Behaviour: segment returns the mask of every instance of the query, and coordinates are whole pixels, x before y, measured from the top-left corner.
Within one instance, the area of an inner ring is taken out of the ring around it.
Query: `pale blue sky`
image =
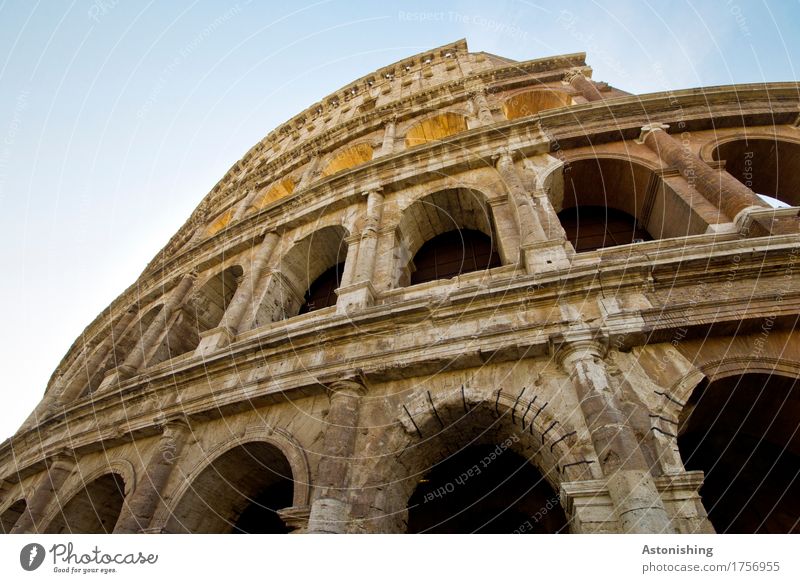
[[[465,37],[471,48],[521,60],[584,50],[597,78],[636,93],[716,84],[796,80],[800,54],[800,1],[789,2],[560,2],[556,4],[505,0],[449,2],[240,2],[95,0],[33,2],[0,0],[0,223],[4,331],[0,345],[0,440],[14,432],[42,395],[47,379],[75,338],[133,280],[229,167],[275,126],[328,93],[373,70],[407,56]]]

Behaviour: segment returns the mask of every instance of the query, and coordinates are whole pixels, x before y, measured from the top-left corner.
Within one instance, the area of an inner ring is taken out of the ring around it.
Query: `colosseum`
[[[18,533],[619,533],[787,533],[800,531],[800,350],[796,328],[800,309],[800,91],[796,82],[724,86],[635,95],[595,80],[582,52],[521,62],[469,50],[463,40],[394,63],[346,85],[272,131],[229,170],[136,280],[84,330],[55,370],[40,403],[15,435],[0,446],[0,514],[3,532]]]

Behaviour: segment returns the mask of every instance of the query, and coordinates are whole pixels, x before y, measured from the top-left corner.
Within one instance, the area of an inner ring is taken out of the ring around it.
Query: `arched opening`
[[[299,315],[327,307],[335,306],[337,301],[337,296],[335,291],[340,286],[341,278],[344,268],[344,261],[331,267],[321,274],[310,286],[304,296],[304,302],[299,311]]]
[[[506,119],[511,120],[536,114],[540,111],[572,105],[572,98],[566,93],[558,91],[542,89],[524,92],[513,96],[503,103],[503,111]]]
[[[714,160],[724,160],[726,170],[739,181],[758,194],[767,196],[792,206],[800,206],[800,144],[774,139],[759,138],[757,139],[743,139],[727,142],[717,147],[712,154]]]
[[[700,492],[711,522],[719,533],[800,533],[800,385],[798,379],[775,375],[751,373],[723,378],[710,383],[703,383],[695,389],[681,416],[678,443],[686,470],[703,470],[706,478]]]
[[[496,240],[493,216],[483,194],[473,190],[463,188],[436,192],[415,202],[404,211],[397,230],[397,243],[395,251],[395,270],[393,277],[396,286],[400,287],[433,279],[440,279],[500,265],[501,261],[496,249]]]
[[[9,506],[0,516],[0,533],[4,534],[8,534],[26,509],[26,502],[24,499],[20,499]]]
[[[107,372],[123,364],[128,355],[135,350],[141,350],[141,338],[158,315],[163,306],[159,305],[150,309],[123,333],[122,338],[114,339],[113,348],[102,365],[93,371],[82,366],[78,374],[86,379],[86,384],[81,396],[89,395],[95,392],[101,384]],[[102,344],[97,350],[103,350]]]
[[[287,533],[288,529],[277,514],[278,510],[292,506],[293,496],[293,479],[289,462],[279,449],[265,442],[250,442],[231,449],[211,461],[191,483],[172,513],[166,527],[167,531],[173,533],[211,533],[215,534],[242,533],[274,534]]]
[[[292,194],[296,186],[294,181],[290,176],[274,183],[265,190],[263,194],[258,197],[250,208],[257,210],[262,209],[271,204]]]
[[[707,231],[708,223],[691,204],[650,169],[636,162],[611,158],[595,158],[572,161],[564,169],[564,197],[556,211],[569,238],[577,250],[589,250],[636,242],[701,234]]]
[[[466,117],[452,112],[449,112],[426,118],[414,125],[406,132],[405,143],[407,148],[419,145],[433,141],[438,141],[455,134],[468,130]]]
[[[340,226],[331,226],[322,228],[294,244],[288,252],[281,258],[278,270],[272,275],[254,318],[254,327],[278,321],[304,313],[335,305],[336,301],[335,290],[339,287],[347,255],[346,230]]]
[[[652,240],[650,234],[640,226],[634,217],[622,211],[612,208],[600,206],[583,205],[562,210],[558,215],[567,237],[577,252],[590,251],[618,245],[622,245]]]
[[[167,332],[159,347],[150,358],[148,365],[153,365],[195,350],[199,344],[201,334],[218,326],[237,289],[244,269],[237,265],[228,268],[209,279],[184,305],[171,322],[164,322],[164,328]]]
[[[479,231],[470,229],[456,229],[436,236],[425,243],[416,254],[413,259],[415,269],[411,275],[411,285],[422,283],[435,280],[451,278],[461,274],[497,267],[501,265],[498,253],[493,249],[490,237]]]
[[[229,209],[222,213],[209,223],[206,229],[206,236],[210,237],[215,235],[225,229],[232,219],[234,213],[233,209]]]
[[[537,469],[514,451],[507,451],[496,445],[476,445],[465,448],[433,467],[420,481],[409,501],[408,533],[488,533],[501,534],[518,533],[545,534],[566,532],[567,520],[554,492]]]
[[[326,167],[322,170],[322,175],[326,177],[336,173],[362,164],[371,160],[373,156],[373,147],[366,143],[359,143],[342,149],[331,158]]]
[[[72,497],[61,509],[45,530],[45,534],[60,534],[64,533],[79,534],[95,534],[112,533],[123,505],[125,493],[125,485],[122,477],[115,473],[108,473],[94,480],[88,484]]]

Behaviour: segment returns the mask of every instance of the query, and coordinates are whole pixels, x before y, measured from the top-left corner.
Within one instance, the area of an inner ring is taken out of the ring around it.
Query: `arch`
[[[692,208],[648,166],[629,158],[609,157],[573,159],[564,168],[564,194],[561,208],[556,207],[565,230],[576,248],[590,249],[654,239],[672,238],[704,233],[708,225],[705,221],[699,220]],[[591,245],[584,245],[580,240],[583,234],[597,240]],[[616,237],[608,237],[609,230],[613,230]]]
[[[393,281],[395,286],[400,287],[410,284],[415,269],[414,258],[426,243],[441,235],[455,231],[475,231],[482,234],[489,239],[489,260],[482,268],[492,267],[499,263],[496,253],[496,232],[493,216],[485,195],[479,191],[465,188],[458,188],[437,191],[417,200],[404,209],[397,227]],[[456,257],[454,261],[463,264],[465,248],[462,243],[462,235],[455,235],[456,243],[460,246],[461,258]]]
[[[791,206],[800,206],[800,143],[783,139],[764,137],[748,138],[744,137],[721,141],[711,152],[712,159],[716,161],[725,161],[725,169],[739,181],[758,194],[771,197]]]
[[[123,477],[115,471],[107,472],[100,476],[85,482],[80,489],[72,494],[64,505],[58,508],[55,514],[44,531],[45,534],[59,534],[63,533],[80,534],[89,534],[112,533],[124,502],[126,487]]]
[[[718,532],[739,533],[800,533],[800,387],[799,376],[767,372],[746,372],[738,375],[724,373],[711,381],[705,378],[695,386],[686,404],[680,412],[677,445],[685,467],[689,470],[702,470],[705,474],[704,484],[700,493],[712,524]]]
[[[558,217],[569,241],[577,252],[591,251],[608,247],[652,240],[652,236],[638,223],[634,217],[625,212],[610,207],[589,205],[580,205],[565,209],[558,213]]]
[[[555,419],[546,401],[532,391],[457,387],[440,391],[419,390],[398,409],[396,424],[382,440],[390,450],[396,447],[396,452],[376,460],[362,486],[363,492],[377,492],[376,499],[368,502],[383,511],[368,519],[383,522],[377,530],[383,532],[407,532],[409,504],[417,488],[432,483],[425,481],[440,477],[430,474],[445,463],[452,469],[463,466],[457,456],[475,446],[488,447],[495,455],[488,454],[492,463],[507,453],[514,453],[511,473],[516,472],[532,475],[525,466],[530,465],[539,474],[529,486],[548,492],[549,510],[559,505],[557,495],[561,482],[592,478],[583,451],[570,426]],[[428,492],[423,488],[421,496],[424,501]],[[429,494],[427,504],[435,504]],[[463,469],[455,475],[462,477]],[[447,463],[454,458],[455,464]]]
[[[175,533],[251,533],[256,532],[287,533],[287,529],[277,514],[278,510],[292,506],[297,499],[291,462],[280,447],[271,440],[252,439],[242,440],[228,448],[208,456],[204,463],[186,478],[186,486],[180,493],[166,521],[165,531]]]
[[[194,351],[199,344],[201,334],[217,327],[221,321],[227,308],[230,304],[243,275],[243,268],[238,265],[233,265],[209,277],[172,318],[170,322],[164,322],[165,334],[161,342],[149,359],[148,367],[186,353]]]
[[[256,199],[252,204],[249,210],[260,210],[275,202],[291,195],[295,191],[296,183],[292,177],[286,177],[275,182],[267,188]]]
[[[348,234],[343,225],[326,226],[315,231],[296,242],[279,260],[276,271],[271,274],[254,319],[254,327],[296,316],[303,311],[311,311],[325,306],[310,306],[309,302],[319,278],[325,279],[319,284],[329,289],[331,277],[335,280],[333,284],[338,288],[347,254],[347,246],[345,239]],[[333,298],[334,294],[327,296]]]
[[[80,396],[92,395],[100,386],[106,373],[122,364],[131,353],[138,348],[142,337],[159,314],[164,304],[159,304],[150,308],[126,329],[118,340],[114,339],[112,348],[102,365],[93,370],[82,369],[79,374],[86,374],[86,385]],[[95,350],[104,350],[102,344]]]
[[[512,120],[533,115],[543,110],[568,106],[573,104],[573,99],[568,93],[561,91],[550,89],[537,89],[518,93],[508,98],[504,101],[502,106],[503,112],[507,120]]]
[[[23,498],[15,501],[6,508],[0,515],[0,534],[8,534],[21,516],[25,511],[27,507],[27,501]]]
[[[535,467],[520,455],[505,448],[512,438],[495,445],[470,445],[445,458],[430,469],[419,482],[409,500],[408,533],[494,533],[498,534],[523,533],[547,534],[565,532],[567,528],[567,520],[556,494]]]
[[[339,172],[365,163],[371,160],[373,156],[373,147],[368,143],[362,142],[347,146],[339,150],[331,156],[327,164],[322,171],[323,178]]]
[[[451,112],[446,112],[430,116],[419,121],[410,127],[405,134],[405,146],[408,148],[424,144],[433,141],[438,141],[455,134],[468,130],[467,119],[464,115]]]
[[[225,229],[232,219],[235,210],[231,208],[221,213],[209,223],[206,229],[205,235],[209,237],[213,236]]]
[[[410,284],[414,285],[440,279],[448,279],[461,274],[493,268],[500,265],[499,255],[493,247],[490,237],[479,231],[470,229],[456,229],[437,235],[423,244],[413,258],[414,270],[411,274]]]

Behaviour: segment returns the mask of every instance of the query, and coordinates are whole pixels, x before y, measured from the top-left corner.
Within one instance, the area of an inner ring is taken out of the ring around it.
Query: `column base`
[[[349,518],[350,505],[339,500],[328,498],[322,498],[317,500],[312,504],[309,517],[307,532],[314,534],[341,534],[346,532]]]
[[[121,365],[107,373],[98,387],[94,392],[94,394],[99,394],[111,390],[126,380],[136,375],[137,370],[123,365]]]
[[[276,512],[289,529],[290,534],[300,534],[307,533],[309,529],[310,510],[310,506],[295,506],[281,509]]]
[[[374,305],[377,293],[370,281],[363,281],[336,289],[337,297],[336,312],[341,315],[360,310]]]
[[[738,232],[747,237],[755,237],[772,235],[793,234],[800,232],[800,220],[798,216],[800,208],[796,207],[773,208],[757,207],[747,207],[739,213],[735,220]]]
[[[669,526],[669,532],[684,534],[713,534],[715,530],[708,519],[698,492],[703,480],[703,472],[681,472],[651,479],[661,500],[669,525],[644,520],[640,524],[639,532],[666,533],[664,526]],[[571,522],[571,533],[622,533],[627,531],[620,517],[620,509],[615,506],[606,480],[587,480],[578,482],[566,482],[561,484],[560,493],[561,502]]]
[[[739,229],[735,223],[730,222],[723,223],[709,224],[706,230],[705,234],[729,234],[738,233]]]
[[[520,245],[520,257],[527,273],[531,275],[546,272],[568,268],[571,264],[570,257],[571,253],[568,252],[564,241],[547,241]]]
[[[228,345],[235,340],[236,334],[230,329],[224,326],[221,326],[207,331],[201,334],[200,342],[194,353],[195,356],[206,356]]]

